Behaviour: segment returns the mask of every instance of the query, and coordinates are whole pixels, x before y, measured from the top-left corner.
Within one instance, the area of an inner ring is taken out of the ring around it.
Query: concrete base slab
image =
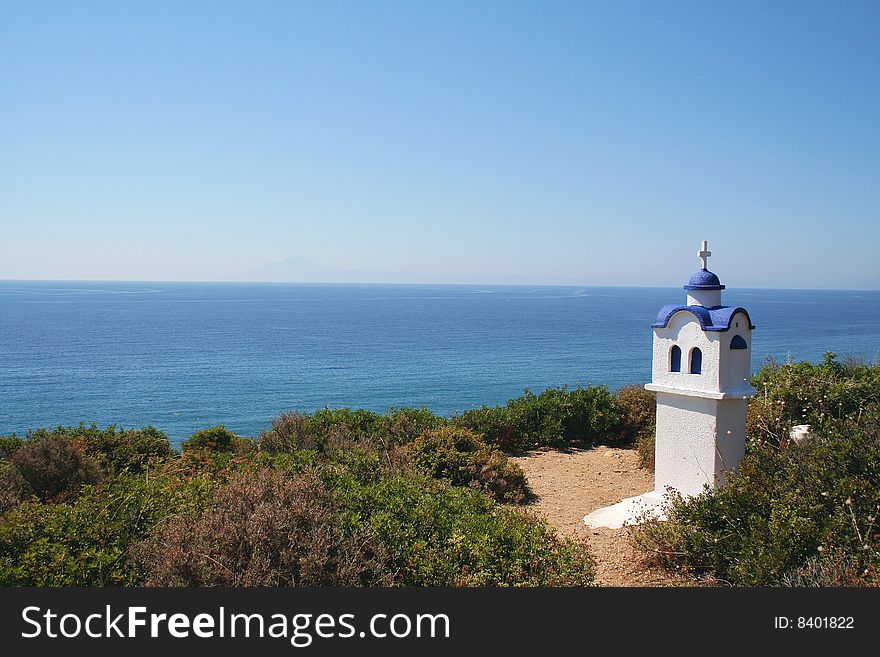
[[[662,495],[653,491],[641,495],[624,499],[613,505],[595,510],[584,517],[584,523],[591,528],[610,528],[615,529],[630,525],[634,525],[648,519],[665,520],[664,506],[665,502]]]

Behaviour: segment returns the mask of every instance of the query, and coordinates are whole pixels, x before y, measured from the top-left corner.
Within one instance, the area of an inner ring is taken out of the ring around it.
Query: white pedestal
[[[634,525],[649,519],[665,520],[665,502],[662,495],[653,490],[642,495],[624,499],[613,505],[595,510],[584,517],[584,523],[591,528],[608,528],[617,529],[629,525]]]

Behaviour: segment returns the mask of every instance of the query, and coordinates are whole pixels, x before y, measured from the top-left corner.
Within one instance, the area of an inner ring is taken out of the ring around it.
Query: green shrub
[[[846,585],[879,582],[880,555],[877,527],[880,510],[880,367],[856,362],[839,363],[830,352],[821,364],[768,362],[752,380],[759,393],[748,406],[746,455],[735,473],[718,489],[688,500],[675,500],[666,523],[646,523],[634,533],[635,543],[666,567],[704,573],[738,585]],[[788,432],[794,424],[811,424],[814,439],[801,444],[789,444]]]
[[[827,353],[822,364],[814,365],[806,362],[778,365],[770,360],[751,381],[759,393],[749,403],[747,427],[747,436],[780,445],[787,441],[789,429],[794,425],[809,424],[817,434],[838,430],[845,423],[863,418],[880,404],[880,366],[872,366],[854,361],[838,362],[834,354]]]
[[[305,433],[304,438],[315,441],[313,445],[303,445],[321,450],[321,442],[335,432],[355,441],[359,440],[371,442],[375,436],[381,434],[385,423],[383,416],[373,412],[361,409],[339,408],[335,409],[325,408],[303,416],[305,423]]]
[[[323,409],[312,414],[282,414],[256,441],[238,438],[222,425],[197,432],[183,443],[183,455],[173,453],[164,434],[154,429],[124,430],[81,426],[38,432],[25,441],[12,438],[0,444],[7,458],[0,460],[0,500],[0,579],[0,584],[37,586],[162,585],[394,584],[399,585],[583,586],[593,581],[593,563],[584,544],[558,538],[544,522],[494,501],[521,501],[528,492],[523,472],[498,449],[504,445],[512,449],[577,441],[588,444],[613,435],[618,422],[612,395],[604,388],[575,389],[550,389],[538,395],[528,394],[497,409],[485,409],[490,419],[483,430],[495,445],[468,429],[465,418],[454,423],[423,409],[395,409],[383,414],[351,409]],[[16,458],[33,467],[47,463],[30,455],[43,440],[74,463],[92,463],[91,476],[69,477],[43,495],[50,503],[33,500],[21,503]]]
[[[13,434],[10,436],[0,436],[0,460],[9,458],[23,443],[22,439]]]
[[[484,405],[480,408],[468,410],[458,416],[453,417],[451,421],[453,426],[470,430],[484,437],[486,441],[498,445],[502,450],[511,451],[527,449],[532,446],[527,437],[518,434],[518,429],[508,408],[502,406],[490,407]]]
[[[381,552],[366,534],[345,534],[336,515],[335,505],[319,479],[307,474],[291,476],[279,471],[259,469],[240,474],[222,488],[208,507],[197,514],[170,516],[157,534],[135,547],[138,558],[148,572],[146,584],[162,586],[281,586],[364,585],[384,583],[390,579],[383,571]]]
[[[152,427],[138,430],[117,430],[114,425],[102,430],[95,426],[61,427],[33,431],[23,440],[15,436],[0,438],[0,514],[8,511],[32,495],[44,501],[62,501],[74,498],[82,486],[95,483],[123,472],[141,472],[163,461],[173,454],[166,435]]]
[[[550,388],[536,395],[526,390],[523,396],[511,400],[504,406],[473,409],[449,420],[434,414],[424,408],[393,409],[385,414],[351,408],[323,409],[310,413],[285,413],[274,420],[271,429],[261,432],[258,444],[260,450],[269,453],[280,453],[305,449],[323,453],[337,449],[343,443],[360,445],[366,449],[388,452],[399,446],[408,444],[424,433],[450,425],[475,432],[505,451],[520,451],[544,446],[563,447],[571,443],[591,445],[603,440],[625,439],[630,426],[621,424],[613,395],[604,386],[570,389],[564,388]],[[632,423],[644,420],[632,412],[626,419]]]
[[[424,408],[402,408],[400,409],[393,409],[383,416],[385,421],[384,434],[388,437],[386,448],[390,448],[411,443],[419,436],[425,433],[448,425],[448,420],[431,412]]]
[[[387,571],[393,576],[395,584],[405,586],[587,586],[593,581],[594,565],[585,545],[559,537],[540,519],[499,505],[481,493],[465,488],[454,488],[443,482],[417,477],[384,477],[367,483],[347,475],[337,475],[331,486],[347,525],[375,536],[384,547]]]
[[[113,424],[104,429],[100,429],[94,424],[87,426],[83,424],[77,427],[58,427],[54,429],[40,429],[29,433],[27,442],[32,442],[46,438],[53,438],[78,444],[84,449],[85,453],[96,461],[106,474],[118,474],[126,471],[134,473],[141,472],[174,455],[166,434],[153,427],[148,427],[141,429],[118,429]]]
[[[498,449],[485,443],[479,436],[468,430],[445,427],[421,435],[406,449],[416,466],[431,477],[445,479],[455,486],[467,486],[484,491],[498,501],[518,503],[523,502],[529,494],[526,478],[520,467],[511,461]]]
[[[614,402],[618,417],[618,433],[620,442],[625,445],[634,445],[638,454],[640,467],[653,471],[654,467],[654,460],[656,416],[656,397],[654,393],[647,390],[642,386],[630,385],[621,387],[616,393]]]
[[[819,574],[857,572],[860,578],[874,579],[880,563],[880,535],[877,531],[877,517],[880,510],[880,436],[877,431],[853,426],[847,432],[819,437],[810,442],[781,449],[769,443],[752,443],[736,474],[718,489],[685,501],[675,500],[666,523],[645,523],[634,535],[636,543],[666,567],[709,573],[717,578],[737,585],[777,585],[804,577],[821,580]]]
[[[636,385],[626,385],[617,390],[614,397],[614,405],[618,418],[618,429],[620,442],[627,445],[635,444],[638,439],[654,433],[656,421],[656,395],[642,386]]]
[[[336,449],[344,444],[349,445],[358,444],[365,448],[386,451],[411,442],[420,434],[446,425],[448,421],[423,408],[419,409],[408,408],[394,409],[383,415],[360,409],[341,408],[335,409],[325,408],[310,414],[291,412],[285,413],[274,419],[271,428],[261,432],[258,444],[260,450],[271,453],[278,453],[308,449],[322,453]]]
[[[209,495],[210,481],[199,478],[180,479],[166,476],[125,475],[106,486],[85,488],[78,499],[69,503],[48,504],[37,501],[26,502],[0,518],[0,586],[132,586],[142,584],[143,577],[130,555],[129,548],[136,541],[143,539],[157,522],[172,513],[183,513],[201,506]]]
[[[782,585],[790,587],[836,587],[857,585],[863,582],[863,575],[858,571],[858,567],[855,561],[843,555],[830,555],[826,557],[815,556],[810,558],[797,570],[791,571],[782,577]]]
[[[370,452],[378,452],[382,447],[382,441],[362,427],[357,427],[346,421],[344,412],[335,416],[340,419],[339,423],[332,421],[329,410],[326,416],[323,412],[319,420],[315,421],[313,416],[297,413],[285,413],[274,420],[270,429],[262,432],[257,442],[257,448],[261,453],[273,455],[311,452],[323,459],[332,459],[340,454],[354,449]],[[349,409],[342,409],[346,414]]]
[[[283,453],[306,449],[306,438],[308,431],[306,416],[299,413],[289,412],[284,413],[273,419],[270,429],[261,431],[257,443],[260,450],[269,453]]]
[[[469,429],[484,436],[487,441],[496,444],[505,451],[521,451],[545,446],[560,447],[573,443],[592,445],[602,440],[611,438],[618,419],[613,397],[605,386],[570,389],[564,388],[549,388],[537,395],[526,390],[523,396],[511,400],[503,407],[485,407],[467,411],[451,420],[454,426]]]
[[[112,426],[101,432],[91,432],[84,434],[83,439],[90,454],[94,455],[113,472],[118,474],[124,472],[139,473],[153,467],[172,456],[174,452],[166,434],[152,426],[139,429],[117,430]]]
[[[181,447],[184,452],[197,451],[201,451],[217,453],[226,452],[232,452],[235,448],[238,437],[232,432],[227,429],[222,424],[216,426],[198,431],[189,438],[181,443]]]

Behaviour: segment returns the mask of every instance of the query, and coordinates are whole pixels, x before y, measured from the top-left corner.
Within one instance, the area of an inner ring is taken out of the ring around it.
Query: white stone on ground
[[[590,528],[606,528],[617,529],[625,526],[638,524],[650,519],[665,520],[664,505],[663,497],[656,492],[652,491],[642,495],[626,498],[613,505],[595,510],[583,518],[584,522]]]

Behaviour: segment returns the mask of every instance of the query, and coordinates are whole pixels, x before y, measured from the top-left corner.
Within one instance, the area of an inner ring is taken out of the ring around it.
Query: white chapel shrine
[[[717,275],[708,270],[708,259],[711,254],[704,240],[698,255],[701,266],[684,287],[687,292],[686,305],[669,304],[661,308],[653,325],[652,381],[644,387],[656,393],[655,489],[644,494],[592,512],[583,519],[590,527],[618,527],[636,522],[641,517],[661,516],[665,495],[673,491],[685,497],[697,495],[707,487],[714,488],[723,483],[726,472],[736,467],[744,454],[747,401],[757,391],[750,385],[752,324],[745,308],[721,305],[721,292],[725,289]]]

